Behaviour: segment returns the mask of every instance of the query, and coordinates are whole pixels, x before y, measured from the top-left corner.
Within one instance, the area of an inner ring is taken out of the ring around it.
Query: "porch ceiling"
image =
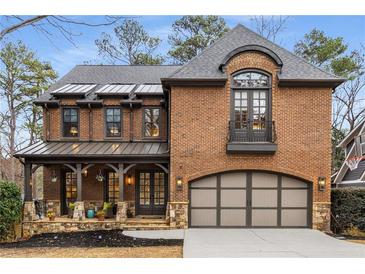
[[[97,158],[144,158],[168,158],[169,155],[167,143],[157,142],[77,142],[63,142],[59,141],[49,142],[40,141],[21,150],[16,153],[15,157],[28,159],[27,158],[57,159],[78,158],[88,159]]]

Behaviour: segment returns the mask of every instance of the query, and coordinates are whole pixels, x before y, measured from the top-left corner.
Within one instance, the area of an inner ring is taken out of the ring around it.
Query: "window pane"
[[[254,72],[244,72],[239,74],[238,74],[233,77],[233,86],[247,88],[264,87],[268,87],[269,85],[269,80],[268,76],[265,75],[260,73]]]
[[[78,109],[72,108],[65,108],[67,109],[63,109],[63,131],[64,137],[77,137],[78,135]]]
[[[149,108],[151,109],[146,108],[144,112],[144,129],[145,127],[144,135],[147,137],[158,137],[159,135],[159,125],[160,113],[160,109],[156,108]]]

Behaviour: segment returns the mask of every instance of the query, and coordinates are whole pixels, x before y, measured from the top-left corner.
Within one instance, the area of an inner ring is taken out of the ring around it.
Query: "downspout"
[[[129,108],[130,106],[130,128],[129,141],[132,142],[134,138],[133,131],[133,105],[130,101]]]
[[[92,112],[91,105],[92,104],[88,103],[89,115],[89,140],[90,142],[93,138],[93,117]]]
[[[45,138],[47,142],[50,138],[50,116],[48,106],[46,102],[44,106],[46,110],[46,134]]]

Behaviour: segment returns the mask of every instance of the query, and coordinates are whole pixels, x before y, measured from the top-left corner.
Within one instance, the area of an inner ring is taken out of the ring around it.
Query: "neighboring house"
[[[334,188],[349,188],[358,187],[362,188],[365,187],[365,162],[362,157],[365,155],[365,120],[363,120],[351,131],[347,135],[341,142],[337,147],[343,149],[345,153],[345,160],[340,168],[337,173],[333,175],[332,186]],[[347,163],[352,160],[354,165],[352,171]]]
[[[16,156],[25,163],[25,222],[33,221],[32,192],[30,182],[31,173],[37,165],[44,165],[44,197],[48,206],[60,215],[66,214],[68,203],[76,201],[74,219],[84,216],[85,209],[109,201],[117,205],[115,222],[123,227],[134,216],[144,217],[146,222],[156,216],[163,216],[168,228],[205,227],[310,227],[328,231],[330,218],[331,137],[331,97],[333,90],[344,81],[325,72],[242,26],[238,25],[184,66],[77,66],[34,102],[44,108],[44,140],[18,152]],[[105,181],[96,182],[96,175],[102,175]]]

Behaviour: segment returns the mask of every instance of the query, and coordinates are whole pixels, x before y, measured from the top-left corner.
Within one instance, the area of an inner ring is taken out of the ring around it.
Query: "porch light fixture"
[[[83,171],[83,175],[86,179],[88,176],[88,171],[86,168],[84,172]]]
[[[77,135],[78,133],[78,131],[77,127],[71,127],[70,132],[71,135]]]
[[[54,169],[51,176],[51,181],[52,183],[56,183],[58,178],[56,174],[56,172]]]
[[[326,178],[322,176],[318,177],[318,187],[319,191],[325,191],[326,185]]]
[[[132,179],[131,175],[128,175],[127,178],[127,185],[129,185],[129,187],[132,183]]]
[[[178,190],[182,190],[183,187],[182,182],[182,177],[181,176],[177,176],[176,179],[176,189]]]

